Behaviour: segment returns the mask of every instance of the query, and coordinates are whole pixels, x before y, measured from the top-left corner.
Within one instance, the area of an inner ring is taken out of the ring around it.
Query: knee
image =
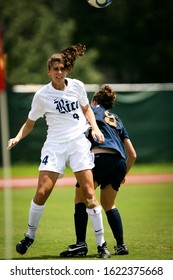
[[[105,213],[110,210],[116,208],[115,204],[111,204],[107,203],[109,204],[101,204],[103,208]]]
[[[86,198],[86,207],[89,208],[93,208],[97,206],[97,202],[94,196],[90,197],[92,198]]]
[[[115,208],[115,203],[113,198],[113,201],[110,197],[110,199],[106,199],[105,197],[101,197],[100,201],[101,205],[103,208],[105,212],[106,212],[111,209],[114,208]]]
[[[34,199],[34,202],[39,205],[41,205],[45,203],[50,194],[51,193],[46,190],[47,189],[42,188],[40,189],[36,192]]]
[[[103,202],[105,203],[101,203],[101,205],[103,208],[105,212],[106,212],[114,208],[115,208],[115,204],[113,203],[107,203]]]

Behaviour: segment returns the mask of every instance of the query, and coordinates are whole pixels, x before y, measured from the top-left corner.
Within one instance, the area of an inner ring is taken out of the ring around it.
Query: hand
[[[104,136],[100,130],[92,130],[92,132],[91,133],[94,140],[95,141],[96,141],[101,144],[102,143],[103,143],[105,139],[104,140]]]
[[[8,143],[7,150],[9,150],[15,146],[19,141],[15,138],[13,138],[9,140]]]

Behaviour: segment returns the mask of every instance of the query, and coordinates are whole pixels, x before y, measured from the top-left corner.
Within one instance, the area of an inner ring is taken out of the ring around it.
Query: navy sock
[[[123,233],[123,229],[121,217],[117,208],[114,208],[106,212],[108,222],[110,226],[115,239],[116,239],[117,245],[121,245],[124,244]]]
[[[75,224],[76,240],[77,243],[84,242],[86,241],[86,232],[88,219],[88,215],[86,211],[86,207],[85,203],[78,203],[75,205],[74,222]]]

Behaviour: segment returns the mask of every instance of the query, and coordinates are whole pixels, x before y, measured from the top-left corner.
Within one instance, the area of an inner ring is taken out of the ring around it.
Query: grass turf
[[[145,164],[140,163],[135,163],[135,164],[130,171],[130,174],[138,174],[165,173],[173,173],[173,163],[154,163],[156,164],[151,163]],[[23,177],[38,176],[38,169],[39,163],[37,164],[32,164],[20,163],[22,164],[18,164],[12,165],[11,170],[11,175],[14,177]],[[65,176],[69,176],[73,175],[73,174],[70,168],[67,167],[65,171]],[[3,170],[1,166],[0,169],[0,179],[3,175]]]
[[[173,189],[172,184],[167,183],[161,184],[149,185],[125,185],[121,187],[117,199],[117,206],[121,214],[123,222],[125,242],[130,252],[128,256],[115,256],[113,247],[115,242],[107,222],[105,214],[103,213],[105,232],[105,238],[108,244],[108,247],[112,255],[111,260],[173,260],[173,216],[172,205]],[[15,248],[16,243],[23,238],[23,235],[27,228],[28,213],[31,199],[35,192],[35,188],[27,189],[16,189],[12,190],[13,227],[12,258],[17,260],[24,259],[38,260],[43,259],[47,260],[52,259],[59,259],[60,252],[66,248],[68,244],[75,242],[75,237],[73,221],[74,207],[73,203],[74,199],[74,187],[67,187],[65,188],[55,188],[48,201],[39,226],[37,231],[37,235],[34,243],[25,255],[22,256],[16,253]],[[81,259],[90,260],[97,259],[96,243],[93,231],[89,220],[87,232],[87,241],[89,249],[87,256]],[[5,259],[4,237],[4,233],[3,229],[4,225],[3,190],[0,190],[0,247],[0,259]],[[99,198],[99,189],[97,189],[97,195]]]

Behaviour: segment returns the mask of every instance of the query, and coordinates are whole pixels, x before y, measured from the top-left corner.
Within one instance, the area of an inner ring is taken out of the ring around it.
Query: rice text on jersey
[[[55,99],[54,102],[55,105],[56,103],[56,110],[58,110],[60,114],[61,113],[68,113],[72,111],[74,111],[79,108],[79,104],[78,100],[74,102],[75,101],[71,102],[62,100],[64,99],[59,100]]]

